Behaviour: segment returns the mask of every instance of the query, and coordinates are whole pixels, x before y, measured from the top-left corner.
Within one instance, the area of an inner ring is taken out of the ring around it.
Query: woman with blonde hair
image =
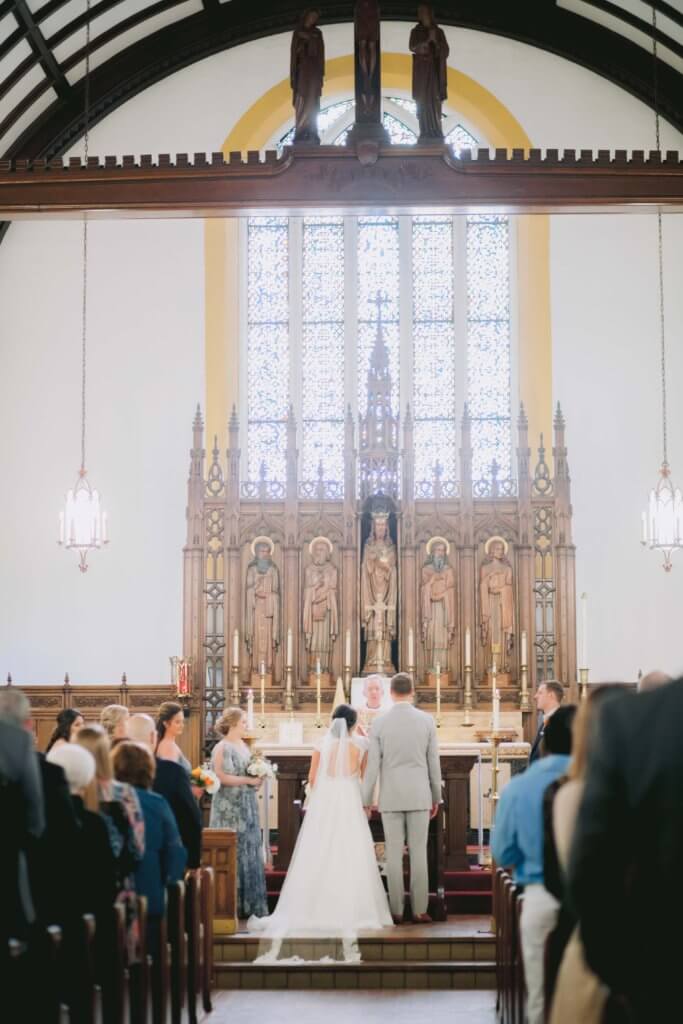
[[[268,914],[264,865],[261,847],[261,835],[259,811],[256,792],[263,780],[247,775],[247,767],[251,759],[251,753],[244,739],[247,725],[246,715],[240,707],[231,707],[226,709],[216,724],[216,731],[223,737],[213,749],[212,766],[222,786],[212,797],[210,827],[235,829],[238,838],[237,857],[237,879],[238,917],[246,919],[252,916],[263,917]]]
[[[128,722],[130,717],[128,708],[122,705],[116,704],[110,704],[103,709],[100,715],[100,723],[107,733],[109,737],[110,741],[124,739],[128,737]]]

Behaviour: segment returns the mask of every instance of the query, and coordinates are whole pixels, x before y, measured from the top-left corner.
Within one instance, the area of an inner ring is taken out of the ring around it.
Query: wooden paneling
[[[205,829],[203,835],[203,843],[202,862],[205,867],[212,867],[214,874],[214,907],[213,925],[215,934],[233,934],[237,929],[237,833],[227,829]]]

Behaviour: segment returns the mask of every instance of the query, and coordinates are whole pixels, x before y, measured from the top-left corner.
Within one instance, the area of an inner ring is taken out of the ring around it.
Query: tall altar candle
[[[321,667],[320,658],[316,659],[316,675],[318,678],[318,686],[319,684],[319,678],[321,674]]]
[[[236,627],[233,634],[233,666],[238,667],[240,662],[239,651],[239,631]]]
[[[527,632],[522,630],[521,637],[521,666],[528,667],[527,656]]]
[[[436,697],[437,715],[437,719],[440,719],[441,709],[441,666],[439,662],[437,662],[435,667],[436,679]]]
[[[351,667],[351,630],[347,628],[345,636],[345,667]]]
[[[252,731],[254,727],[254,697],[253,690],[249,688],[247,696],[247,727],[249,731]]]
[[[293,655],[293,641],[292,630],[289,626],[287,633],[287,659],[286,666],[291,667],[293,663],[292,657]]]
[[[265,663],[261,661],[260,668],[260,691],[261,713],[262,720],[265,716]]]
[[[492,724],[493,732],[498,733],[500,729],[500,694],[498,689],[495,688],[493,698],[493,720]]]
[[[317,664],[316,679],[316,708],[317,722],[320,722],[321,712],[321,683],[320,664],[318,660]]]
[[[465,631],[465,667],[471,667],[471,632],[470,627],[467,627]]]
[[[414,657],[414,639],[413,628],[410,626],[408,634],[408,667],[414,670],[415,666]]]
[[[580,668],[589,668],[588,655],[588,636],[587,613],[587,592],[581,593],[581,615],[582,625],[581,648],[581,661]]]

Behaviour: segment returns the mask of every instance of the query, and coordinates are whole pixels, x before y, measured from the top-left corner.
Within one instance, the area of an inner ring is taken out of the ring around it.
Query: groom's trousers
[[[403,917],[404,906],[403,850],[407,841],[410,860],[410,890],[412,913],[416,916],[427,913],[428,904],[428,872],[427,845],[430,814],[430,810],[418,810],[414,811],[383,811],[381,815],[385,840],[385,854],[390,906],[393,916]]]

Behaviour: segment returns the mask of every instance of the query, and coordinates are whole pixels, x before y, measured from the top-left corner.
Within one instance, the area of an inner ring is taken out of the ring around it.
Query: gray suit
[[[397,702],[391,710],[377,718],[372,725],[368,761],[363,784],[363,796],[366,806],[371,804],[377,780],[380,784],[379,805],[384,829],[390,904],[394,916],[402,917],[404,909],[403,850],[407,840],[410,857],[410,885],[412,912],[416,916],[426,913],[428,904],[427,842],[431,807],[441,801],[441,776],[436,729],[433,718],[406,702]]]

